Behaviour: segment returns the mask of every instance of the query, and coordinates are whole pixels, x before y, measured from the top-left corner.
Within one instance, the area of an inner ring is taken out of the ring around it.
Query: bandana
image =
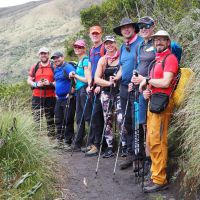
[[[105,56],[107,60],[111,61],[112,62],[116,60],[119,56],[119,52],[118,49],[115,53],[115,55],[113,56],[108,55],[108,52],[106,52]]]

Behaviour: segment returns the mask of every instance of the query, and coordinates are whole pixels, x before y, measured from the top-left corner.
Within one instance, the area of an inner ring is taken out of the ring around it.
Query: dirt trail
[[[175,200],[172,195],[169,194],[169,191],[155,194],[151,195],[143,194],[141,190],[141,186],[135,183],[135,178],[133,174],[131,169],[126,170],[122,171],[118,168],[116,173],[114,181],[112,176],[115,158],[101,159],[98,174],[95,179],[95,171],[96,167],[97,157],[87,158],[89,157],[84,157],[84,153],[74,153],[72,157],[69,152],[65,152],[58,149],[56,152],[59,163],[58,176],[60,184],[60,189],[62,192],[62,198],[60,199],[67,200],[125,200],[142,200],[165,199]],[[120,158],[119,163],[122,162],[122,158]]]

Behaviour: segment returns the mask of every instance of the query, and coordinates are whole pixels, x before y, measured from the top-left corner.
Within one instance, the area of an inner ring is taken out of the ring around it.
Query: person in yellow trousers
[[[149,77],[143,80],[140,84],[139,88],[141,92],[146,87],[143,93],[145,99],[149,99],[149,104],[147,118],[147,142],[149,146],[151,161],[152,159],[151,174],[152,172],[151,181],[144,184],[143,190],[147,193],[159,191],[167,188],[167,177],[166,173],[167,161],[168,144],[167,143],[168,127],[171,115],[173,111],[174,104],[171,98],[172,93],[175,86],[176,81],[176,77],[178,73],[178,61],[175,55],[172,54],[170,50],[170,35],[165,31],[161,30],[153,35],[153,43],[156,50],[156,57],[155,62],[152,66],[151,71]]]

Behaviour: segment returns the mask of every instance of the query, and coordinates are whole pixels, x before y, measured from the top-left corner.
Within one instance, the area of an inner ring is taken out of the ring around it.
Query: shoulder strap
[[[100,55],[101,57],[105,55],[105,47],[103,42],[100,49]]]
[[[172,53],[171,53],[167,55],[166,55],[162,62],[162,68],[164,72],[165,62],[168,56],[172,55]]]
[[[66,66],[63,66],[62,69],[64,78],[68,80],[69,80],[69,77],[66,71],[65,72],[65,68]],[[66,62],[67,65],[70,64]]]
[[[35,66],[33,72],[33,77],[35,78],[36,73],[39,68],[40,61],[38,61]]]
[[[81,62],[82,67],[83,67],[83,63],[85,59],[89,59],[88,58],[86,55],[85,58],[84,56]]]

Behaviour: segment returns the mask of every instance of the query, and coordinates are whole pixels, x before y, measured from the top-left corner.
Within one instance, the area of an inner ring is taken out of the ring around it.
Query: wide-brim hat
[[[130,18],[122,18],[121,22],[120,20],[120,25],[114,28],[113,30],[117,35],[122,36],[121,31],[121,27],[125,26],[126,25],[131,25],[135,28],[135,32],[138,33],[139,31],[138,25],[137,22],[133,22]]]
[[[168,32],[164,30],[161,30],[157,31],[153,36],[152,34],[152,38],[159,37],[168,37],[166,38],[170,39],[170,36]]]

